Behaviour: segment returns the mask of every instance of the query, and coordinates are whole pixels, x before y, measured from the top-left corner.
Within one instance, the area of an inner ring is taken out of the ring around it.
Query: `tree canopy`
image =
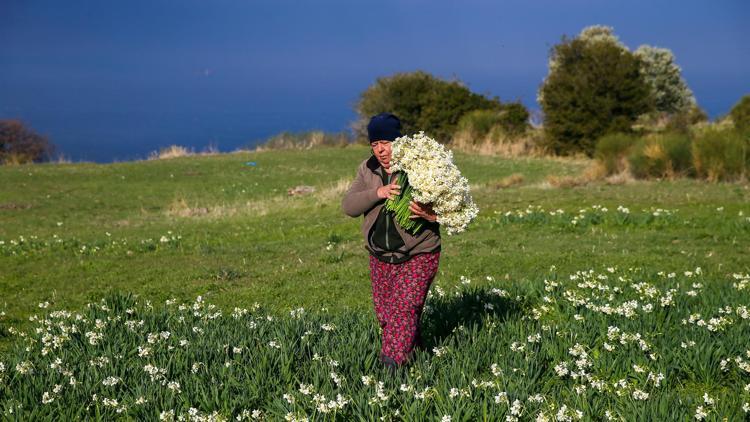
[[[402,134],[412,134],[421,130],[441,142],[448,142],[456,129],[459,118],[471,110],[502,110],[502,105],[498,98],[491,98],[472,92],[461,81],[448,81],[437,78],[423,71],[399,73],[390,76],[378,78],[375,83],[362,92],[356,106],[356,110],[359,116],[354,128],[357,136],[366,138],[366,126],[371,116],[383,112],[391,112],[402,120]]]

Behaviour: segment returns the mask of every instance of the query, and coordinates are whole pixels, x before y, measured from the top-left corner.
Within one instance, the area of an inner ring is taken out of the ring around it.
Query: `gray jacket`
[[[394,252],[385,251],[372,243],[370,239],[370,233],[381,209],[386,200],[377,197],[377,189],[383,186],[382,175],[382,168],[374,155],[369,158],[363,161],[358,168],[356,177],[346,193],[342,201],[342,208],[344,213],[352,217],[357,217],[364,214],[364,219],[362,225],[362,231],[368,251],[374,255],[388,256],[392,255],[396,258],[401,258],[406,255],[413,256],[421,253],[434,252],[440,250],[441,240],[438,224],[427,224],[424,229],[419,232],[415,236],[404,230],[396,223],[396,228],[405,245]]]

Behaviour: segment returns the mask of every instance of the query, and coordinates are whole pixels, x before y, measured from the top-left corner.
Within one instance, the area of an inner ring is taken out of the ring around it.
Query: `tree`
[[[692,106],[696,104],[693,94],[682,77],[680,67],[676,64],[673,53],[668,49],[642,45],[633,54],[641,60],[641,72],[650,87],[654,102],[655,111],[671,114],[688,112]]]
[[[25,126],[20,120],[0,120],[0,163],[17,163],[38,162],[48,160],[53,152],[54,148],[49,142],[47,138],[36,133]]]
[[[641,62],[617,40],[609,27],[596,26],[585,29],[578,37],[570,39],[564,36],[561,42],[553,47],[550,54],[550,71],[540,87],[539,98],[545,117],[544,125],[548,148],[558,154],[583,152],[592,157],[596,140],[604,134],[616,132],[630,132],[632,124],[638,116],[652,110],[650,89],[640,72]]]
[[[383,112],[391,112],[398,116],[402,122],[402,133],[410,134],[423,130],[429,135],[442,142],[447,142],[454,133],[459,119],[467,112],[480,109],[501,110],[501,102],[496,98],[490,98],[471,92],[461,81],[445,81],[422,71],[398,73],[391,76],[378,78],[375,83],[362,92],[356,107],[359,118],[354,127],[357,136],[366,138],[366,126],[371,116]]]

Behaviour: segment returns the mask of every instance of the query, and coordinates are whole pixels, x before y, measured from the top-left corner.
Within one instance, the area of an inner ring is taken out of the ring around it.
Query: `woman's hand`
[[[409,208],[412,214],[409,218],[411,219],[422,218],[430,222],[434,222],[437,220],[437,216],[433,209],[431,205],[427,204],[423,204],[415,201],[411,201]]]
[[[387,185],[386,185],[377,189],[377,194],[378,198],[385,199],[389,199],[393,200],[400,195],[400,185],[397,183],[392,183]]]

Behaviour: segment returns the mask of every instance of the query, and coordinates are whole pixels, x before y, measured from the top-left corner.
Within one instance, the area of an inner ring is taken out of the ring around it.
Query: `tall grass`
[[[734,130],[707,128],[697,135],[692,145],[692,151],[696,174],[711,181],[746,179],[750,165],[750,136],[741,134]]]

